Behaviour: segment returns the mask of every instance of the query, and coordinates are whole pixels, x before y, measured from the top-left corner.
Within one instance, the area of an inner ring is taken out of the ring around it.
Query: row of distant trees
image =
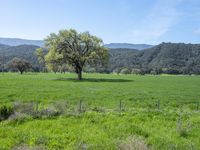
[[[37,55],[39,63],[40,63],[41,67],[41,72],[46,72],[51,71],[55,73],[59,72],[62,73],[69,72],[73,72],[75,71],[73,67],[66,63],[62,63],[62,62],[60,59],[59,61],[53,57],[49,57],[49,54],[43,51],[45,50],[41,48],[38,48],[35,53]],[[137,74],[142,75],[147,74],[151,74],[155,75],[164,73],[169,74],[189,74],[191,73],[187,72],[187,68],[181,72],[179,70],[172,68],[153,69],[151,69],[145,68],[147,69],[141,68],[142,69],[134,68],[118,68],[114,70],[113,69],[113,73],[122,74]],[[12,71],[18,71],[22,74],[26,71],[30,71],[32,68],[32,64],[26,60],[21,58],[13,58],[12,60],[8,62],[5,66],[5,69],[8,69]],[[94,72],[97,70],[93,69],[87,69],[87,72]]]
[[[187,69],[189,68],[186,68],[183,70],[178,69],[174,68],[160,68],[162,69],[158,68],[153,69],[143,68],[140,69],[136,68],[128,68],[124,67],[126,68],[118,68],[114,70],[113,69],[113,73],[122,74],[137,74],[141,75],[150,74],[156,75],[163,74],[195,74],[191,72]]]

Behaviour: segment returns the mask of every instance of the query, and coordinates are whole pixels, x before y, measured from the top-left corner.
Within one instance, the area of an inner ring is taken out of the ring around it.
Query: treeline
[[[110,49],[109,54],[110,56],[107,65],[99,67],[90,65],[86,65],[84,68],[84,72],[92,72],[111,73],[113,72],[127,74],[131,73],[138,74],[159,74],[163,73],[172,74],[200,74],[200,44],[188,44],[180,43],[176,44],[172,43],[163,43],[154,47],[141,51],[133,49]],[[40,63],[36,54],[35,53],[36,49],[40,47],[32,45],[10,46],[4,45],[0,45],[0,65],[1,71],[3,66],[5,71],[9,71],[4,65],[11,61],[15,57],[22,58],[28,61],[32,64],[31,70],[36,72],[43,71],[48,71],[44,69],[44,64]],[[73,68],[72,68],[66,64],[57,64],[60,65],[55,68],[51,69],[56,72],[61,71],[65,72],[66,71],[73,71]],[[43,53],[47,53],[46,49]]]

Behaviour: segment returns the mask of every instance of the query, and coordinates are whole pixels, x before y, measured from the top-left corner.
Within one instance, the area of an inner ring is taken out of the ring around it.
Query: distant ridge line
[[[41,47],[45,46],[44,45],[44,41],[42,40],[31,40],[27,39],[15,38],[6,38],[0,37],[0,44],[9,45],[7,46],[12,46],[27,45],[33,45]]]
[[[130,49],[144,50],[145,49],[154,47],[154,45],[144,44],[138,44],[124,43],[111,43],[109,44],[105,44],[104,46],[111,49],[125,48]]]

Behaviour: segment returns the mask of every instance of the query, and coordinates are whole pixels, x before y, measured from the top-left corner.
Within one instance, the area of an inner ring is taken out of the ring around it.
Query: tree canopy
[[[43,48],[37,48],[35,54],[37,56],[38,60],[39,63],[42,71],[45,72],[45,63],[46,65],[45,60],[45,56],[46,54]]]
[[[108,59],[108,52],[107,48],[104,47],[103,41],[99,38],[95,36],[90,34],[89,32],[85,32],[79,33],[75,30],[74,29],[70,29],[68,30],[60,30],[58,34],[53,33],[48,36],[45,40],[45,44],[49,51],[46,57],[47,62],[52,63],[52,62],[64,64],[65,63],[72,66],[77,74],[78,76],[78,80],[82,80],[82,75],[83,67],[86,65],[94,64],[98,65],[102,65],[106,63]]]
[[[31,68],[31,64],[27,61],[23,59],[17,58],[16,57],[14,58],[7,64],[7,68],[12,69],[17,69],[22,75],[23,73],[23,72]]]

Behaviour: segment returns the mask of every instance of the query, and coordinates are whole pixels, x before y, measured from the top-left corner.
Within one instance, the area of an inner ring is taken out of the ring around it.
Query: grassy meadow
[[[171,149],[184,150],[200,150],[200,76],[168,75],[157,75],[159,76],[147,75],[143,76],[137,75],[94,74],[83,74],[84,80],[77,82],[75,74],[68,73],[64,74],[38,73],[27,73],[23,75],[15,73],[5,73],[0,75],[0,106],[12,106],[16,104],[33,104],[37,104],[37,112],[45,108],[58,109],[57,105],[61,105],[64,111],[58,115],[38,117],[34,117],[27,113],[21,113],[0,122],[0,149],[4,150],[11,149],[87,149],[113,150],[118,149],[124,150],[127,149],[139,149],[166,150]]]

